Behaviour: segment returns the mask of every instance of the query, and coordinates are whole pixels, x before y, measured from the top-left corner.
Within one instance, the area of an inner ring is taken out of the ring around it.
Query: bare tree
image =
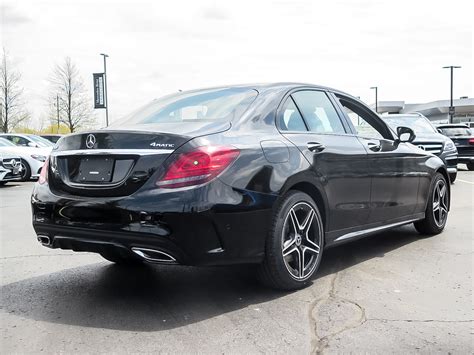
[[[92,113],[92,101],[88,98],[86,90],[78,69],[68,56],[63,63],[54,68],[50,81],[52,86],[50,101],[56,103],[56,97],[59,96],[59,101],[60,121],[69,127],[70,131],[74,132],[78,129],[93,123],[94,117]]]
[[[19,72],[10,67],[10,62],[5,49],[3,49],[2,61],[0,71],[0,87],[1,91],[0,106],[0,130],[5,133],[9,132],[16,127],[23,121],[29,118],[29,115],[25,108],[22,98],[23,89],[20,87],[19,83],[21,76]]]

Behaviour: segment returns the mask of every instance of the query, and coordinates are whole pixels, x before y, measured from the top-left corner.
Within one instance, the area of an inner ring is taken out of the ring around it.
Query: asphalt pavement
[[[421,239],[412,226],[406,226],[339,247],[325,251],[320,271],[307,289],[289,293],[272,291],[259,285],[254,277],[255,269],[250,266],[203,268],[147,265],[129,268],[114,265],[93,254],[46,249],[38,243],[32,227],[29,199],[33,183],[12,183],[0,188],[1,332],[0,350],[3,354],[18,353],[224,353],[405,353],[410,352],[433,353],[473,353],[473,260],[474,172],[460,171],[456,182],[452,187],[452,205],[446,229],[441,235]]]

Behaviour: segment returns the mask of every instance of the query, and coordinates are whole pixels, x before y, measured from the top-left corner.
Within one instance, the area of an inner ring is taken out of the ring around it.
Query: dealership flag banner
[[[104,91],[104,73],[93,73],[94,83],[94,108],[106,108],[105,98]]]

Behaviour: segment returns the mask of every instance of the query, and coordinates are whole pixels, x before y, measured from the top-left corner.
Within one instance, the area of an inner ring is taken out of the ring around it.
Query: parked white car
[[[22,170],[21,163],[21,158],[14,154],[7,152],[2,152],[0,149],[0,187],[10,181],[17,181],[21,180],[21,174]]]
[[[32,147],[18,146],[6,139],[0,136],[0,152],[7,154],[15,155],[20,157],[21,173],[21,181],[27,181],[31,178],[38,178],[42,167],[47,158],[51,154],[52,147]]]
[[[48,140],[39,136],[31,134],[9,133],[1,133],[0,137],[8,140],[18,146],[37,148],[51,148],[55,145]]]

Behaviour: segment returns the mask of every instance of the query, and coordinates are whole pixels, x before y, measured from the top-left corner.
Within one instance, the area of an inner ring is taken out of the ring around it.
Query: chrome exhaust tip
[[[160,250],[136,247],[132,247],[131,249],[133,253],[134,253],[143,259],[149,262],[157,263],[170,264],[177,264],[177,260],[171,255],[167,253]]]
[[[38,241],[43,245],[47,246],[51,245],[51,241],[49,237],[49,236],[42,235],[38,235],[37,238]]]

